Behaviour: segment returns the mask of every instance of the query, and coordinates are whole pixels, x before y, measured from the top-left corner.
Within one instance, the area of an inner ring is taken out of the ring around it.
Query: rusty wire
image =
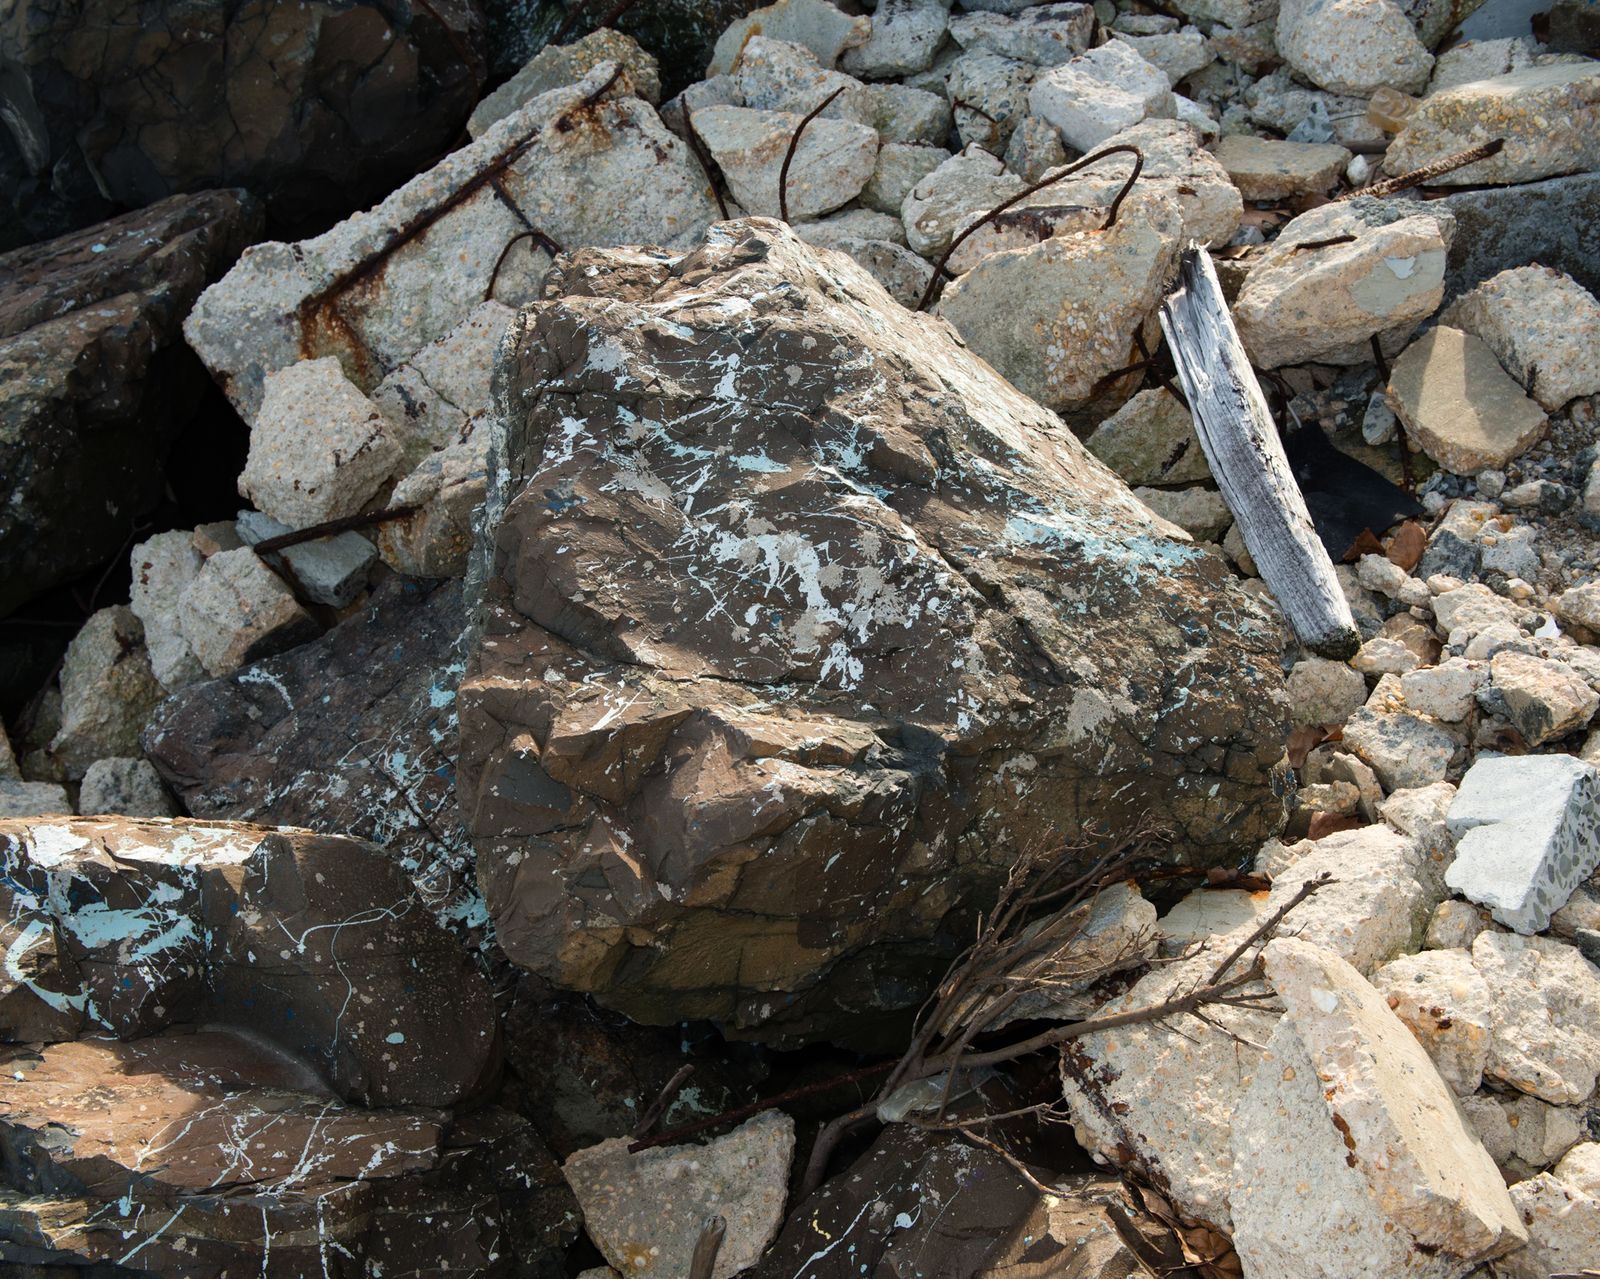
[[[1144,161],[1142,151],[1130,144],[1119,144],[1085,157],[1049,175],[998,205],[957,234],[937,263],[915,310],[922,311],[926,309],[942,276],[948,275],[946,265],[958,247],[971,235],[1023,200],[1043,189],[1108,157],[1120,153],[1133,155],[1134,163],[1127,180],[1108,206],[1106,219],[1101,229],[1109,229],[1114,225],[1122,203],[1142,171]]]
[[[797,126],[790,140],[780,172],[779,187],[779,204],[780,218],[785,224],[789,222],[787,198],[787,185],[789,170],[803,132],[812,121],[837,98],[843,93],[846,86],[841,85],[825,98],[803,118]]]
[[[488,302],[492,297],[502,268],[513,247],[522,240],[532,240],[554,258],[564,251],[560,245],[550,237],[537,229],[529,229],[514,236],[506,244],[499,255],[483,294],[483,300]]]

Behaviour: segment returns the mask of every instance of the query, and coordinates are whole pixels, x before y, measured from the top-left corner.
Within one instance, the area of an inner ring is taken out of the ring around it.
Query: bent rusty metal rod
[[[802,135],[809,124],[841,94],[847,86],[842,85],[824,99],[801,120],[791,137],[780,172],[779,189],[779,202],[780,218],[785,224],[789,222],[787,199],[787,184],[790,167]]]
[[[523,240],[530,240],[550,254],[552,258],[560,255],[563,251],[560,245],[549,236],[536,229],[530,229],[511,238],[506,244],[498,257],[483,295],[485,301],[492,298],[503,266],[513,247]]]
[[[718,180],[720,173],[693,122],[693,111],[686,100],[683,105],[685,127],[688,144],[705,172],[723,221],[729,220],[729,210]]]
[[[957,235],[939,260],[915,309],[920,312],[927,308],[935,288],[942,276],[947,275],[946,265],[958,247],[972,234],[1018,203],[1043,189],[1112,155],[1131,154],[1134,158],[1133,168],[1123,186],[1108,206],[1108,215],[1101,229],[1109,229],[1114,225],[1122,203],[1142,171],[1143,157],[1139,149],[1131,144],[1120,144],[1083,158],[1035,183],[992,209]]]
[[[1497,154],[1505,147],[1505,138],[1499,138],[1475,147],[1442,158],[1432,163],[1363,188],[1355,188],[1337,196],[1333,202],[1341,202],[1360,196],[1384,197],[1423,184],[1430,180]]]

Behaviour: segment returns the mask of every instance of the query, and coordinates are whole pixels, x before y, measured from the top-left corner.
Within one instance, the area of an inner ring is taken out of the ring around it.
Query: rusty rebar
[[[1425,183],[1429,180],[1498,154],[1505,147],[1505,138],[1498,138],[1478,146],[1442,158],[1432,163],[1363,188],[1353,189],[1337,196],[1333,202],[1341,202],[1360,196],[1384,197]]]
[[[685,125],[688,144],[705,172],[723,221],[728,221],[730,214],[718,180],[719,170],[704,143],[693,122],[693,110],[685,100],[683,106]]]
[[[779,189],[779,200],[780,220],[789,223],[787,199],[787,183],[790,166],[797,149],[801,136],[810,123],[828,106],[843,93],[846,86],[841,85],[824,99],[804,117],[797,126],[790,140],[780,172]]]

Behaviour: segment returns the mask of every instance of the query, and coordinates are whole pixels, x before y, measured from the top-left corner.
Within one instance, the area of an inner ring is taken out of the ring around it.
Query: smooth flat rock
[[[1472,475],[1487,469],[1498,469],[1536,443],[1548,427],[1546,414],[1502,368],[1483,340],[1440,323],[1411,344],[1392,366],[1388,392],[1411,439],[1439,465],[1457,474]]]
[[[1466,898],[1491,908],[1497,920],[1523,934],[1542,932],[1552,916],[1600,864],[1600,771],[1567,755],[1482,757],[1467,772],[1448,813],[1448,827],[1457,841],[1456,858],[1446,875],[1446,884]]]
[[[1409,171],[1498,138],[1506,142],[1498,155],[1452,170],[1435,180],[1444,187],[1530,182],[1539,179],[1600,169],[1600,65],[1585,62],[1534,67],[1486,80],[1475,81],[1428,97],[1411,113],[1387,153],[1385,164],[1395,172]]]
[[[1267,202],[1298,195],[1327,195],[1338,185],[1352,154],[1340,146],[1271,140],[1243,135],[1228,135],[1215,147],[1215,156],[1245,200]]]

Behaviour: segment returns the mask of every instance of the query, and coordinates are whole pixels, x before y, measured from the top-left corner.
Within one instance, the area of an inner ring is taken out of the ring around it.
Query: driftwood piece
[[[1301,644],[1327,658],[1347,659],[1361,644],[1351,612],[1292,474],[1274,422],[1228,310],[1210,257],[1204,248],[1192,246],[1182,254],[1178,286],[1162,304],[1160,319],[1210,467],[1250,554]]]

